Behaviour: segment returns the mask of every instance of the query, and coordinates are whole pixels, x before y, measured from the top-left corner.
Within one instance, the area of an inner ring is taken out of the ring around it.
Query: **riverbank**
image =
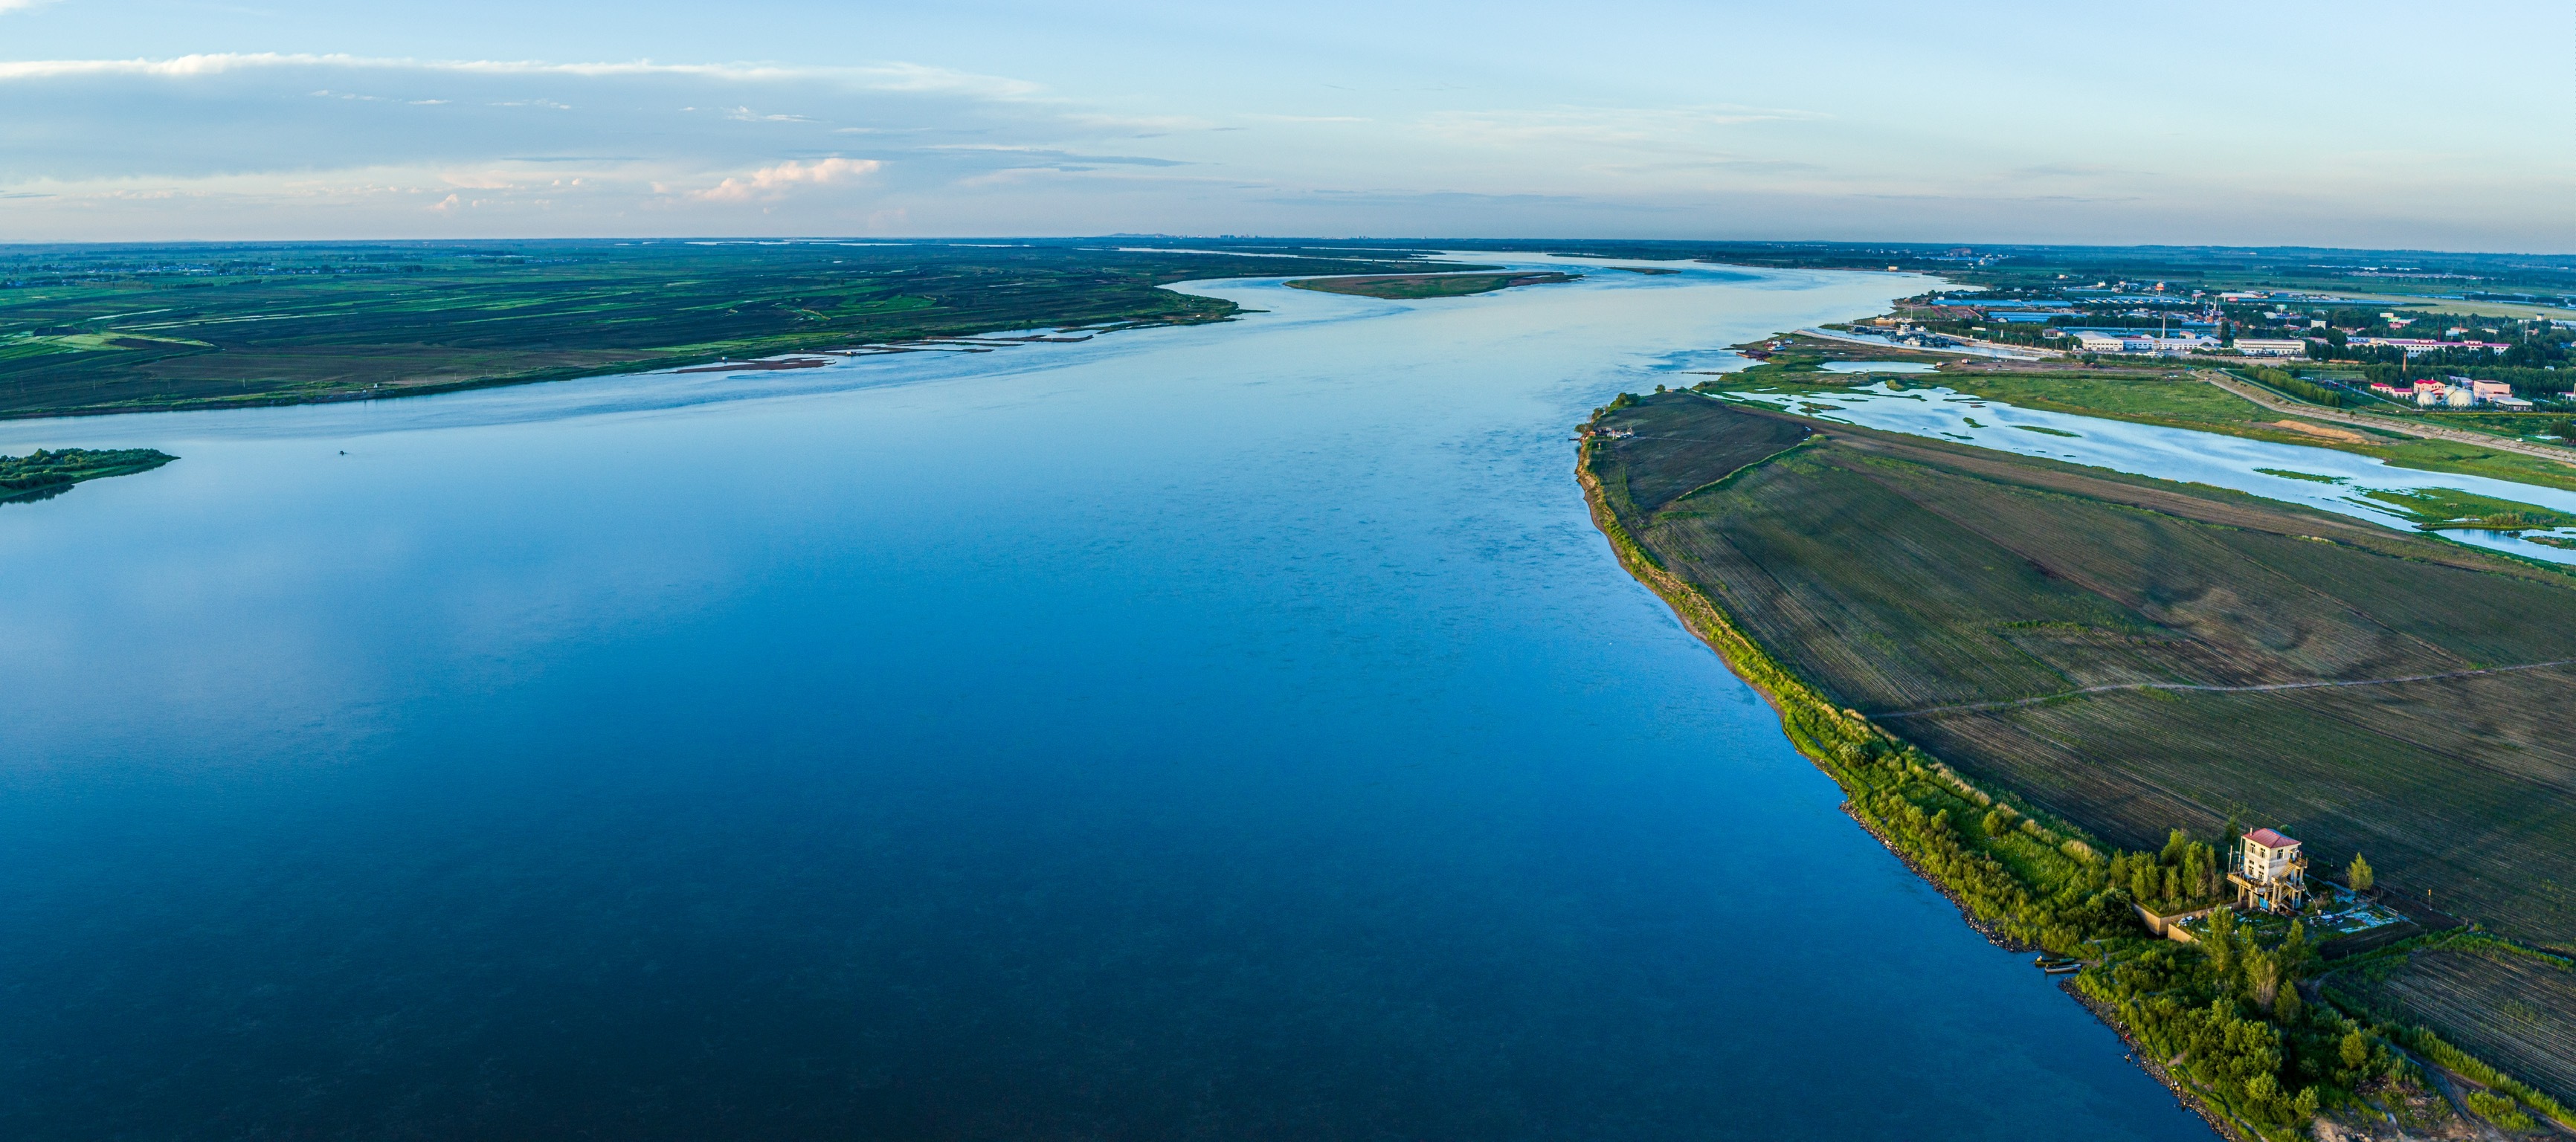
[[[1929,862],[1917,859],[1909,844],[1863,802],[1873,787],[1847,763],[1867,757],[1866,751],[1895,740],[1806,686],[1754,643],[1706,593],[1660,566],[1628,532],[1593,466],[1596,437],[1586,436],[1576,469],[1593,521],[1610,544],[1620,565],[1667,604],[1686,629],[1709,646],[1729,669],[1771,705],[1793,747],[1845,790],[1845,813],[1907,867],[1958,907],[1965,922],[1997,945],[2019,951],[2032,947],[1986,917],[1963,885]],[[2228,1142],[2260,1142],[2233,1127],[2231,1117],[2167,1073],[2112,1004],[2081,994],[2071,982],[2062,988],[2122,1039],[2136,1063]],[[1904,768],[1923,772],[1910,747],[1899,747]]]
[[[227,247],[75,246],[1,257],[9,304],[0,317],[0,419],[258,407],[423,395],[1035,329],[1104,330],[1227,320],[1239,311],[1225,300],[1163,288],[1176,282],[1254,276],[1408,272],[1427,263],[1401,250],[1363,259],[1106,248],[1059,240],[997,246],[938,243],[876,246],[829,242],[727,243],[566,241],[521,242],[325,243]]]
[[[2241,1123],[2218,1111],[2181,1079],[2141,1041],[2122,1019],[2115,1007],[2088,994],[2071,979],[2060,984],[2060,990],[2084,1008],[2118,1036],[2129,1051],[2129,1058],[2174,1096],[2178,1104],[2204,1121],[2216,1135],[2231,1142],[2251,1142]]]
[[[2208,1114],[2241,1125],[2252,1137],[2284,1138],[2374,1077],[2409,1074],[2391,1054],[2394,1031],[2366,1028],[2344,1013],[2271,1001],[2273,984],[2248,974],[2260,962],[2295,980],[2314,956],[2304,936],[2273,931],[2220,955],[2146,939],[2126,907],[2195,877],[2183,829],[2149,852],[2169,824],[2226,836],[2187,807],[2216,801],[2241,806],[2303,801],[2303,818],[2274,818],[2328,851],[2366,827],[2375,860],[2447,896],[2490,872],[2457,877],[2416,840],[2479,828],[2503,840],[2532,822],[2504,819],[2474,790],[2480,779],[2453,772],[2423,790],[2426,746],[2352,739],[2348,728],[2429,700],[2461,716],[2559,699],[2548,682],[2392,684],[2358,678],[2374,697],[2151,697],[2082,691],[2088,676],[2307,675],[2314,661],[2272,660],[2228,630],[2238,609],[2343,647],[2357,662],[2380,651],[2328,630],[2338,608],[2407,624],[2436,645],[2461,635],[2409,619],[2417,579],[2457,579],[2456,589],[2509,593],[2520,608],[2567,610],[2571,598],[2553,577],[2438,542],[2211,489],[2111,476],[2049,461],[1738,409],[1696,394],[1620,397],[1590,424],[1580,453],[1579,481],[1620,562],[1774,707],[1791,742],[1841,786],[1850,814],[1925,879],[1961,905],[1973,926],[2005,946],[2035,945],[2089,964],[2076,984],[2145,1057],[2181,1061]],[[2542,900],[2489,895],[2481,907],[2545,935],[2562,921]],[[2338,596],[2324,611],[2258,586],[2283,576]],[[2025,693],[2012,709],[1943,706],[1932,695]],[[2103,842],[2035,801],[2109,830],[2135,852]],[[2227,612],[2196,613],[2189,601],[2224,583]],[[1922,747],[2005,782],[1970,784]],[[2361,805],[2318,801],[2329,787],[2371,790]],[[2234,779],[2227,788],[2176,787],[2174,774]],[[1794,448],[1774,449],[1782,424],[1804,425]],[[1912,742],[1879,724],[1902,713]],[[2202,757],[2198,742],[2223,742],[2227,757]],[[2033,737],[2073,752],[2033,754]]]

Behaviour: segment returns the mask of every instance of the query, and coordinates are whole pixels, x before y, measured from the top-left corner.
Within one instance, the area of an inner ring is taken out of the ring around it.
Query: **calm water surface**
[[[0,512],[0,869],[0,1138],[2194,1138],[2208,1135],[2022,957],[1994,950],[1838,811],[1835,787],[1787,748],[1771,715],[1609,558],[1572,481],[1569,427],[1612,393],[1725,359],[1715,345],[1872,309],[1919,281],[1696,268],[1438,302],[1380,302],[1229,282],[1201,287],[1269,311],[1235,323],[977,355],[882,357],[809,373],[621,378],[360,405],[0,425],[0,447],[155,444],[181,462]]]

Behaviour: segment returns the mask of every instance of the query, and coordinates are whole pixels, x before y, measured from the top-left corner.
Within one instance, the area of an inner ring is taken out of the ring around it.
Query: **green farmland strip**
[[[595,241],[589,242],[0,247],[0,417],[131,411],[376,397],[847,347],[873,342],[1033,328],[1099,328],[1222,320],[1236,311],[1229,303],[1159,288],[1188,279],[1401,270],[1411,264],[1399,255],[1367,261],[1101,249],[1064,241],[980,249],[932,243],[861,248],[828,241],[754,245]]]

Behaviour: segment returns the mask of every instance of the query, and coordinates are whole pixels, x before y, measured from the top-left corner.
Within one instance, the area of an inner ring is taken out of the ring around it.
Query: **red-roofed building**
[[[2227,878],[2239,888],[2239,905],[2281,913],[2294,912],[2301,907],[2307,894],[2304,882],[2305,861],[2300,842],[2269,828],[2258,828],[2240,837],[2238,867]]]

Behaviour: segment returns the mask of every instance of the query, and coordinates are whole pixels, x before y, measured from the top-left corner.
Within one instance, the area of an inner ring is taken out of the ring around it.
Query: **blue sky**
[[[2313,244],[2576,251],[2576,7],[2560,4],[1935,5],[1662,3],[931,4],[489,2],[399,6],[301,0],[0,0],[0,241],[606,235],[1204,233]]]

